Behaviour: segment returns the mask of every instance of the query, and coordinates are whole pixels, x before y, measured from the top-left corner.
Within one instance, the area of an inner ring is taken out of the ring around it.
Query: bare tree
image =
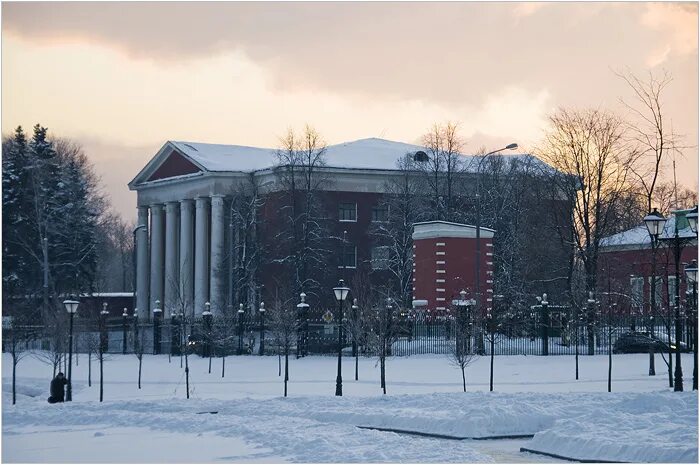
[[[270,328],[272,335],[284,357],[284,397],[287,397],[289,376],[289,354],[297,340],[298,321],[297,316],[296,306],[293,299],[288,299],[283,302],[278,296],[274,302],[270,314]]]
[[[668,85],[673,81],[672,76],[665,70],[659,77],[650,72],[647,79],[643,80],[627,70],[616,74],[627,83],[634,96],[631,101],[621,100],[623,104],[629,111],[631,115],[630,121],[627,125],[627,134],[630,141],[638,150],[640,155],[631,170],[643,193],[646,202],[646,211],[651,213],[655,194],[655,190],[663,171],[664,163],[671,153],[680,149],[680,136],[674,133],[664,110],[663,94]]]
[[[569,202],[562,202],[562,206],[567,205],[573,209],[573,219],[569,230],[559,230],[560,238],[566,246],[573,247],[575,254],[574,268],[569,280],[573,305],[575,305],[596,289],[600,240],[616,231],[616,215],[621,197],[629,188],[630,172],[637,155],[625,141],[623,124],[619,118],[598,110],[570,110],[562,109],[550,117],[550,127],[537,153],[554,169],[544,169],[542,174],[555,194],[564,197]],[[594,351],[593,326],[594,315],[588,314],[588,352],[592,355]],[[572,213],[568,208],[552,208],[553,214],[565,217],[557,219],[559,224],[567,224],[566,218]],[[581,268],[583,289],[575,289],[576,281],[574,274],[579,263]]]
[[[369,325],[369,331],[367,335],[367,339],[368,345],[378,356],[380,367],[380,386],[384,394],[386,394],[386,359],[391,353],[392,344],[396,341],[398,335],[397,320],[396,316],[394,315],[396,303],[391,298],[387,298],[385,302],[378,305],[366,313]]]
[[[475,346],[471,341],[473,334],[473,325],[464,311],[465,302],[460,302],[461,305],[453,308],[456,315],[454,322],[454,344],[450,344],[447,353],[448,359],[450,363],[461,371],[463,386],[463,391],[466,392],[466,368],[476,359],[477,355],[474,350]]]
[[[22,359],[28,354],[29,344],[36,336],[36,328],[21,324],[21,318],[13,317],[5,317],[9,320],[7,326],[3,320],[3,331],[6,338],[9,332],[9,351],[11,355],[12,365],[12,404],[16,405],[16,374],[17,366]]]
[[[323,266],[330,251],[326,243],[329,237],[324,210],[320,200],[319,191],[330,184],[330,179],[324,171],[326,146],[321,137],[313,128],[307,125],[300,136],[291,129],[280,141],[281,146],[277,153],[278,162],[275,171],[278,182],[282,187],[284,192],[278,199],[281,205],[281,209],[283,224],[277,237],[277,243],[283,246],[271,262],[287,265],[294,285],[293,293],[297,296],[300,292],[315,293],[319,284],[310,272],[314,268]]]
[[[372,263],[373,268],[384,269],[390,273],[391,294],[396,295],[402,306],[410,306],[412,298],[413,235],[413,224],[428,218],[424,192],[425,181],[419,177],[416,164],[411,153],[399,160],[397,164],[399,175],[391,178],[384,185],[385,194],[378,206],[386,211],[386,221],[373,222],[369,233],[373,238],[375,245],[380,252],[379,263]]]
[[[228,308],[232,313],[241,302],[250,309],[255,309],[257,304],[257,298],[260,287],[258,272],[263,258],[263,252],[260,248],[259,233],[262,226],[260,212],[266,202],[260,192],[257,178],[251,173],[244,182],[240,183],[232,192],[232,196],[230,212],[230,238],[229,257],[230,277],[228,303]]]
[[[431,194],[431,210],[433,214],[433,219],[451,221],[456,221],[460,209],[457,202],[458,198],[456,187],[459,174],[464,170],[463,157],[460,152],[463,146],[463,139],[457,134],[458,124],[450,121],[444,124],[434,124],[429,131],[421,138],[429,159],[418,165],[424,173]]]

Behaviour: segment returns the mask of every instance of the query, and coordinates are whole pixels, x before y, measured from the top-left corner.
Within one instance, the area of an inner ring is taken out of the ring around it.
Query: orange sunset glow
[[[666,71],[674,78],[664,94],[665,111],[676,133],[683,135],[684,148],[675,154],[679,184],[697,188],[698,128],[698,3],[237,3],[81,3],[3,3],[2,9],[2,130],[5,135],[19,125],[29,128],[38,121],[54,134],[79,140],[93,162],[116,209],[128,219],[135,217],[135,195],[125,186],[168,139],[272,147],[287,128],[313,124],[329,144],[373,136],[415,144],[433,122],[458,121],[468,152],[515,141],[526,151],[538,143],[547,124],[547,116],[559,107],[594,107],[624,113],[623,100],[633,99],[630,88],[615,74],[627,70],[639,76]],[[673,176],[669,163],[665,176]]]

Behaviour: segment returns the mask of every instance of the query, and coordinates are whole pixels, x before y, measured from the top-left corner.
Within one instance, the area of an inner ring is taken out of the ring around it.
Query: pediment
[[[173,149],[170,154],[165,159],[155,170],[147,180],[148,181],[152,181],[190,174],[196,173],[202,171],[202,170],[189,160]]]

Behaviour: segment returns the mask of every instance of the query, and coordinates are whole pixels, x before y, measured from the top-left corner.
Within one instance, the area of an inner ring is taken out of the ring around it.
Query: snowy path
[[[668,392],[664,376],[649,377],[644,374],[646,360],[636,356],[615,357],[619,368],[613,386],[630,392],[605,392],[605,357],[582,358],[582,379],[578,382],[568,379],[573,360],[566,357],[497,357],[497,392],[489,393],[483,382],[488,374],[481,359],[468,370],[469,393],[461,393],[458,373],[441,357],[414,357],[389,360],[389,396],[378,395],[375,360],[362,359],[360,369],[361,381],[352,380],[352,364],[345,363],[344,398],[334,397],[334,360],[324,356],[292,361],[290,398],[278,397],[281,385],[275,357],[232,357],[227,360],[227,377],[222,379],[219,372],[206,373],[206,360],[192,359],[192,399],[184,399],[184,382],[177,358],[169,364],[165,356],[145,358],[143,390],[137,390],[133,378],[136,359],[132,356],[114,356],[106,365],[105,403],[95,402],[99,387],[85,384],[86,360],[83,355],[74,371],[74,403],[49,406],[45,401],[50,369],[29,357],[18,367],[20,395],[16,406],[9,405],[10,365],[3,362],[3,461],[8,462],[292,462],[497,462],[501,463],[562,462],[556,459],[518,452],[520,447],[534,444],[555,454],[559,443],[584,454],[603,453],[599,459],[623,459],[633,453],[648,460],[673,461],[697,457],[697,394]],[[532,440],[483,441],[442,440],[359,428],[355,426],[375,426],[465,437],[514,434],[537,434]],[[626,447],[610,448],[605,438],[613,436]],[[217,410],[215,415],[196,413]]]

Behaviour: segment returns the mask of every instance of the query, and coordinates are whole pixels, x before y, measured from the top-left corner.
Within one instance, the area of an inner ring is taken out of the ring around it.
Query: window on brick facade
[[[655,305],[658,310],[662,304],[664,296],[663,291],[664,284],[662,276],[656,276],[655,295]],[[652,279],[650,276],[648,279],[649,289],[649,293],[647,300],[645,295],[645,301],[651,301],[651,293]]]
[[[339,221],[357,222],[357,203],[339,203]]]
[[[389,207],[386,205],[375,205],[372,209],[372,222],[387,222],[388,220]]]
[[[342,247],[342,252],[340,258],[340,263],[339,267],[344,268],[356,268],[357,260],[357,247],[353,245],[346,245]]]
[[[676,281],[675,276],[668,276],[667,287],[668,296],[668,300],[669,306],[675,306],[676,292]]]
[[[631,293],[633,298],[635,302],[645,302],[644,295],[644,277],[631,277],[630,280]]]
[[[388,247],[379,246],[371,248],[371,266],[373,270],[385,270],[389,268],[389,253],[390,251]]]

